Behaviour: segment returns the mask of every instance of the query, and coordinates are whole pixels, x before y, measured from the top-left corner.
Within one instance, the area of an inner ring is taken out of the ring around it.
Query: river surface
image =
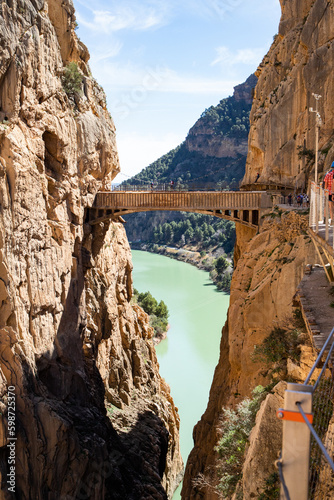
[[[167,338],[159,344],[156,348],[161,374],[170,386],[173,399],[178,408],[181,421],[180,434],[181,453],[185,464],[193,445],[192,433],[194,426],[201,417],[206,408],[215,367],[219,358],[219,347],[222,327],[226,319],[229,300],[229,295],[223,292],[219,292],[209,279],[209,274],[196,268],[192,265],[174,260],[167,257],[140,251],[132,250],[134,287],[140,292],[150,291],[158,301],[163,300],[167,305],[170,313],[169,320],[170,327]],[[180,486],[174,495],[173,500],[180,500]]]

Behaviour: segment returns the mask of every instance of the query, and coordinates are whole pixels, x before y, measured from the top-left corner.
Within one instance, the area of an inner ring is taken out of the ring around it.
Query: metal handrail
[[[290,495],[287,487],[285,482],[283,470],[282,456],[282,452],[280,452],[280,454],[279,458],[276,462],[277,469],[278,467],[280,481],[282,485],[285,497],[285,500],[290,500]]]
[[[123,183],[119,185],[111,185],[111,191],[141,191],[145,190],[150,191],[150,190],[155,191],[236,191],[239,189],[228,188],[226,184],[222,183],[217,183],[213,182],[203,183],[193,182],[192,181],[179,183],[177,182],[173,184],[169,183],[159,183],[153,182],[153,184],[148,182],[144,182],[136,184],[129,184]]]
[[[308,385],[312,376],[323,355],[326,350],[329,343],[332,340],[334,332],[334,328],[333,328],[325,343],[320,352],[316,360],[307,377],[303,385]],[[324,371],[324,368],[317,380],[317,384],[320,379]],[[327,358],[324,367],[326,367],[330,356],[327,356]],[[334,343],[331,348],[330,353],[332,352]]]

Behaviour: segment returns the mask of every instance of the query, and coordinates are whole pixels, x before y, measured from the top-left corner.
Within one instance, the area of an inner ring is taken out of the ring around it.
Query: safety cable
[[[321,440],[308,420],[300,402],[296,402],[296,404],[305,422],[313,436],[320,448],[325,457],[333,471],[334,471],[334,464],[328,453]]]
[[[290,497],[288,489],[286,485],[283,473],[282,453],[281,451],[280,451],[279,459],[276,461],[276,465],[278,469],[279,473],[280,481],[283,487],[285,498],[286,500],[290,500]]]

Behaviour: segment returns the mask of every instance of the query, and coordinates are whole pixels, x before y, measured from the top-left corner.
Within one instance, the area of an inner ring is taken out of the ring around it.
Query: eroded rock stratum
[[[273,186],[278,184],[307,191],[310,180],[314,180],[315,116],[308,110],[316,105],[312,93],[320,94],[319,109],[322,119],[319,143],[319,173],[324,172],[334,159],[333,136],[334,102],[333,98],[334,0],[281,0],[282,18],[271,48],[256,72],[258,79],[250,119],[249,149],[243,187],[252,188],[259,172],[258,184]],[[197,488],[195,484],[200,474],[215,478],[218,454],[213,450],[219,439],[219,420],[223,406],[234,407],[243,397],[249,397],[254,386],[268,382],[263,376],[263,368],[251,360],[255,345],[260,344],[276,325],[283,325],[293,314],[293,299],[304,272],[305,264],[317,262],[313,245],[306,233],[308,223],[291,214],[276,218],[275,214],[266,221],[258,235],[237,224],[237,244],[235,250],[236,267],[232,278],[230,305],[227,321],[223,329],[219,362],[216,369],[207,409],[194,431],[194,446],[187,463],[182,498],[212,500],[220,497],[205,481]],[[277,425],[268,426],[262,441],[256,442],[265,422],[259,416],[244,467],[243,486],[239,484],[244,499],[256,498],[264,488],[264,481],[275,470],[273,464],[277,456]],[[302,381],[312,360],[312,353],[305,347],[300,366],[292,375]],[[281,398],[281,388],[265,402],[260,414],[273,423],[270,407]]]
[[[279,184],[301,188],[314,176],[314,163],[315,145],[315,114],[309,111],[310,107],[316,108],[316,102],[313,93],[321,95],[319,106],[322,122],[319,140],[319,171],[328,170],[334,156],[333,141],[334,115],[333,88],[334,52],[334,6],[332,0],[306,0],[302,2],[286,0],[280,0],[282,13],[279,29],[270,50],[261,63],[256,73],[258,80],[251,113],[251,126],[249,138],[249,151],[243,184],[252,184],[260,172],[259,184]]]
[[[76,38],[74,9],[71,1],[43,0],[6,0],[0,8],[0,371],[1,420],[0,425],[0,450],[1,498],[14,498],[7,490],[8,454],[7,386],[16,386],[16,498],[67,500],[77,498],[104,499],[167,498],[175,488],[182,466],[178,442],[179,418],[168,389],[160,375],[146,315],[130,303],[132,291],[130,252],[122,224],[114,222],[91,226],[85,223],[85,215],[103,181],[112,179],[119,170],[114,124],[106,108],[105,94],[90,74],[87,48]],[[62,76],[68,62],[75,62],[82,76],[81,93],[69,96],[63,89]]]

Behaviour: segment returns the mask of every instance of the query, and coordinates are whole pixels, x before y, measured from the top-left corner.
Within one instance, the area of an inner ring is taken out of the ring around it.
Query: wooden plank
[[[270,204],[269,196],[265,193],[261,192],[202,192],[170,191],[159,192],[141,191],[124,192],[118,191],[109,193],[103,192],[97,193],[94,206],[98,208],[123,209],[133,210],[146,208],[151,210],[158,209],[166,210],[170,209],[219,210],[246,210],[263,208],[267,208]]]
[[[311,238],[314,244],[316,250],[321,262],[326,274],[328,281],[331,282],[331,280],[325,264],[320,251],[318,247],[317,243],[313,237],[311,235]]]

